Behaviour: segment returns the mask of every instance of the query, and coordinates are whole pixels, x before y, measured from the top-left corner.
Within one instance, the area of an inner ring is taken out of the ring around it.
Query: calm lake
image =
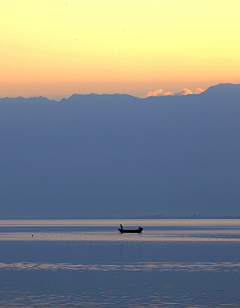
[[[173,219],[145,220],[119,220],[115,219],[101,220],[0,220],[0,307],[159,307],[240,307],[240,220],[231,219],[210,220]],[[117,229],[120,223],[126,228],[144,227],[143,234],[120,234]]]

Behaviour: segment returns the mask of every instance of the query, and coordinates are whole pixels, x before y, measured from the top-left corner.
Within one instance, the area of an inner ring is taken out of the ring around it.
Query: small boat
[[[143,228],[139,226],[138,229],[123,229],[122,224],[120,224],[120,228],[117,229],[119,230],[121,234],[124,233],[141,233],[143,229]]]

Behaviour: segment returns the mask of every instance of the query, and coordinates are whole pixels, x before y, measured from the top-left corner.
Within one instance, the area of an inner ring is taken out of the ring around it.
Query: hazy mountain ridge
[[[201,94],[182,96],[149,97],[144,99],[122,94],[108,95],[75,95],[57,102],[41,97],[25,99],[21,97],[0,99],[0,131],[1,149],[0,176],[1,192],[0,198],[1,210],[1,218],[72,217],[100,217],[153,216],[161,213],[165,216],[190,216],[194,214],[209,216],[239,216],[240,152],[239,142],[240,138],[240,85],[222,84],[210,88]]]

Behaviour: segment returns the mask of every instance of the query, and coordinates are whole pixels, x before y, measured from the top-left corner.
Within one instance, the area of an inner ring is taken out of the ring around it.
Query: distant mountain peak
[[[210,95],[208,94],[215,95],[224,95],[224,96],[236,94],[238,93],[240,96],[240,84],[224,83],[220,83],[220,84],[209,87],[207,90],[200,94],[203,95]]]
[[[100,102],[107,101],[117,101],[122,100],[128,98],[139,100],[139,98],[133,96],[128,94],[117,94],[119,93],[111,94],[100,94],[93,93],[89,94],[74,94],[67,99],[63,99],[59,102],[77,102],[81,101],[90,102],[96,101]]]
[[[121,96],[119,97],[127,96],[131,96],[133,95],[125,94],[118,94],[120,93],[108,94],[105,93],[101,94],[94,93],[84,94],[79,94],[75,93],[69,97],[69,99],[79,97],[100,97],[109,96],[107,97],[114,96],[112,97]]]

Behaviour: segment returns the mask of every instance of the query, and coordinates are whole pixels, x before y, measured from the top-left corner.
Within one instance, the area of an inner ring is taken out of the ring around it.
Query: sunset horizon
[[[195,92],[197,88],[205,90],[211,86],[221,83],[240,83],[239,69],[240,65],[238,31],[240,24],[238,16],[240,5],[239,1],[193,1],[137,1],[101,1],[65,1],[57,0],[33,2],[29,0],[17,1],[10,0],[1,4],[1,27],[2,31],[0,55],[1,59],[0,97],[24,97],[43,96],[56,99],[66,98],[75,93],[87,94],[92,93],[103,94],[124,93],[143,98],[150,92],[154,92],[160,89],[165,93],[178,93],[184,89]]]
[[[236,86],[240,85],[240,84],[236,83],[220,83],[218,84],[214,84],[209,86],[208,88],[204,89],[198,87],[192,90],[193,89],[184,88],[177,91],[176,92],[167,90],[167,91],[162,90],[164,89],[159,88],[152,91],[151,90],[145,93],[144,95],[140,96],[134,95],[133,93],[117,92],[108,93],[104,92],[103,93],[99,92],[90,92],[92,91],[85,93],[77,92],[73,92],[66,95],[60,94],[56,92],[55,94],[51,95],[43,95],[43,93],[33,93],[29,95],[12,95],[4,96],[0,97],[0,99],[9,98],[17,98],[21,97],[23,98],[30,99],[36,97],[44,97],[50,100],[60,101],[63,99],[67,99],[74,95],[93,95],[91,94],[100,95],[113,95],[117,94],[122,95],[129,95],[137,98],[144,99],[153,96],[153,97],[172,96],[177,96],[196,95],[200,94],[213,87],[217,87],[223,85],[236,85]]]

